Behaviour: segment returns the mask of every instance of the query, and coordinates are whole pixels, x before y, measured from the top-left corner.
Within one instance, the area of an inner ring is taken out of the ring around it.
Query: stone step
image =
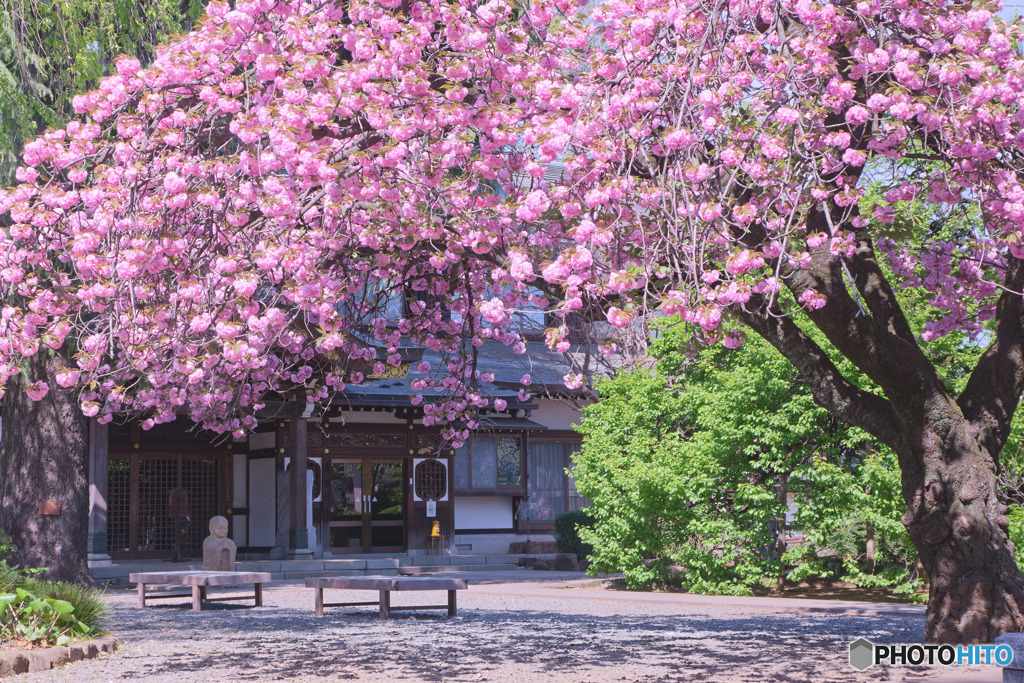
[[[451,564],[453,565],[420,565],[404,567],[400,567],[397,571],[399,576],[427,575],[439,573],[462,572],[497,571],[502,571],[515,570],[519,569],[518,565],[509,563],[507,564],[469,565]]]
[[[414,566],[399,567],[398,572],[399,576],[407,576],[424,575],[445,572],[457,572],[468,571],[469,565],[418,565]]]

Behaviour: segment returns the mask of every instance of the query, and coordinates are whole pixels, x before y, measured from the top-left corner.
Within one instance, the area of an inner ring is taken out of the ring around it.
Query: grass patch
[[[101,591],[66,582],[45,580],[32,575],[37,572],[8,566],[6,562],[0,561],[0,643],[24,647],[43,647],[66,644],[76,640],[90,639],[105,634],[105,623],[108,607],[103,600]]]

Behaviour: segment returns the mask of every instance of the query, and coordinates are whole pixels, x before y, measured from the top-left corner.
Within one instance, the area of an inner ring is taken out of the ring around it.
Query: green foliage
[[[30,578],[25,585],[36,594],[43,598],[64,601],[73,605],[75,618],[90,628],[90,632],[101,629],[108,611],[107,603],[103,600],[101,591],[72,583],[59,581],[49,581]]]
[[[93,629],[76,617],[73,604],[65,600],[39,596],[23,588],[16,588],[13,594],[0,595],[0,642],[21,640],[38,645],[66,645],[74,639],[90,634]]]
[[[575,553],[580,560],[586,559],[593,551],[592,546],[583,542],[580,536],[580,530],[592,527],[595,521],[594,517],[586,510],[576,510],[563,513],[556,516],[554,522],[554,532],[555,540],[559,553]]]
[[[12,593],[21,583],[24,579],[24,575],[18,570],[11,567],[5,563],[0,563],[0,594],[5,594]]]
[[[682,583],[692,590],[716,593],[746,593],[766,560],[759,548],[768,542],[767,527],[759,538],[749,539],[741,532],[750,516],[759,514],[757,504],[771,504],[757,487],[742,484],[735,490],[724,484],[728,470],[714,455],[692,445],[684,436],[679,420],[685,406],[681,392],[671,390],[665,379],[648,372],[634,372],[599,384],[600,401],[586,409],[581,431],[585,437],[581,451],[574,456],[576,485],[581,494],[593,501],[590,511],[597,520],[593,528],[581,531],[581,538],[593,546],[591,571],[622,572],[630,588]]]
[[[10,184],[22,144],[47,128],[60,126],[70,115],[73,96],[96,85],[97,80],[107,72],[112,60],[124,52],[149,62],[155,45],[186,29],[201,15],[204,3],[199,0],[153,0],[146,2],[131,0],[9,0],[0,5],[0,186]]]
[[[653,372],[625,373],[598,386],[601,402],[585,409],[583,450],[576,456],[577,489],[593,501],[598,524],[586,536],[595,546],[595,571],[622,571],[632,586],[675,584],[704,592],[746,592],[763,583],[819,577],[842,578],[864,587],[882,587],[917,600],[922,583],[916,572],[916,552],[900,519],[904,510],[897,457],[858,430],[845,427],[818,405],[792,365],[754,334],[739,349],[703,348],[695,341],[701,333],[668,319],[650,350],[657,363]],[[919,198],[898,204],[893,225],[873,224],[876,240],[902,233],[956,241],[970,239],[981,219],[971,203],[941,209]],[[961,391],[985,346],[959,330],[944,337],[922,340],[922,347],[952,393]],[[1000,494],[1006,502],[1024,506],[1024,420],[1017,419],[1001,461]],[[881,265],[913,330],[923,330],[935,312],[927,300],[933,296],[910,280],[897,276]],[[803,330],[828,354],[847,380],[867,391],[880,391],[812,326]],[[784,514],[801,540],[778,554],[778,540],[771,532]],[[869,216],[888,188],[880,181],[869,188],[860,209]],[[868,559],[866,536],[874,534],[874,562]]]
[[[734,352],[718,347],[688,352],[686,327],[666,326],[651,351],[658,362],[655,370],[624,373],[598,384],[599,401],[584,410],[582,450],[574,456],[576,488],[589,499],[596,524],[580,535],[593,546],[592,571],[622,572],[629,587],[677,585],[696,592],[746,594],[785,575],[791,580],[825,576],[843,578],[863,586],[885,586],[910,595],[920,586],[913,574],[916,557],[899,517],[903,510],[895,455],[877,450],[864,432],[843,427],[820,408],[788,362],[765,342],[753,337]],[[776,525],[784,518],[804,539],[778,554]],[[875,530],[877,560],[872,571],[865,569],[865,532],[869,523]]]
[[[12,568],[5,563],[0,563],[0,643],[25,641],[40,646],[59,646],[81,638],[94,636],[101,632],[107,609],[99,591],[69,583],[42,580],[34,577],[35,571]]]
[[[923,583],[916,572],[917,554],[900,519],[904,508],[901,494],[899,470],[895,455],[886,449],[870,452],[852,468],[819,457],[799,474],[806,482],[806,495],[802,496],[795,507],[793,527],[802,530],[803,544],[789,547],[781,561],[791,569],[789,579],[795,581],[815,577],[834,576],[864,588],[884,588],[911,601],[924,602]],[[874,567],[866,565],[868,528],[873,529],[876,560]]]
[[[1015,558],[1019,567],[1024,568],[1024,508],[1017,506],[1012,506],[1008,512],[1008,516],[1010,521],[1009,530],[1009,536],[1011,541],[1014,545]]]
[[[16,554],[16,550],[10,537],[4,530],[0,529],[0,565],[11,564],[14,560]]]

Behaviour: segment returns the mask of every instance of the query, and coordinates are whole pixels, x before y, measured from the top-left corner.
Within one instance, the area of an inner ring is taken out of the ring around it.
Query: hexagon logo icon
[[[863,671],[874,664],[874,646],[872,642],[862,637],[852,642],[849,647],[849,662],[851,666],[859,671]]]

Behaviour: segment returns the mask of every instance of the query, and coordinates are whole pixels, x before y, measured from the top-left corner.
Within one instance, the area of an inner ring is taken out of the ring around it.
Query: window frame
[[[538,442],[549,443],[560,443],[563,447],[563,489],[566,505],[566,511],[586,508],[586,505],[574,509],[571,504],[572,500],[576,498],[584,499],[576,493],[576,486],[571,480],[571,455],[582,446],[582,438],[574,432],[560,435],[548,432],[530,436],[529,442],[531,445]],[[548,520],[528,520],[522,517],[517,510],[517,522],[522,533],[554,533],[554,519]],[[520,502],[520,508],[528,504],[529,494]],[[572,450],[573,445],[577,448]]]
[[[526,496],[526,483],[528,479],[526,451],[528,441],[524,431],[482,430],[472,434],[465,445],[467,449],[467,464],[469,476],[469,488],[459,487],[457,481],[453,486],[453,494],[457,496]],[[497,468],[498,455],[497,440],[501,438],[512,438],[519,440],[520,472],[520,484],[512,485],[478,488],[473,486],[473,465],[472,442],[477,436],[495,439],[495,468]],[[459,457],[458,448],[452,456],[453,475],[455,473],[456,461]]]

